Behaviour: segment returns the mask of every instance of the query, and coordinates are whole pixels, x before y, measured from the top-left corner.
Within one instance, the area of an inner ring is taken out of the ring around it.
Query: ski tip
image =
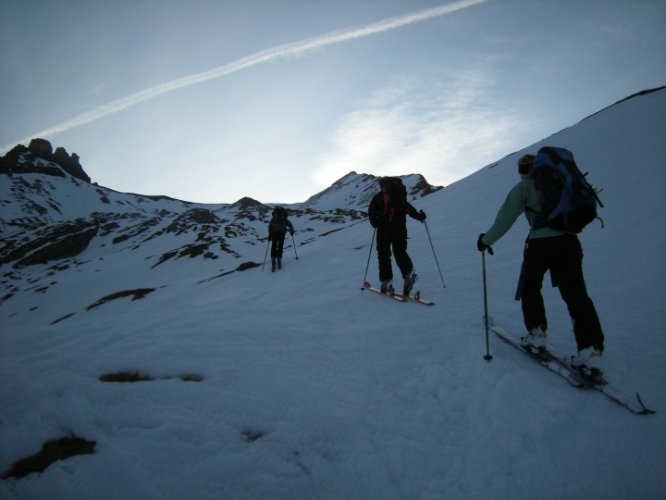
[[[639,404],[643,411],[638,414],[647,415],[653,414],[657,413],[653,410],[647,408],[644,404],[638,392],[636,392],[636,397]]]

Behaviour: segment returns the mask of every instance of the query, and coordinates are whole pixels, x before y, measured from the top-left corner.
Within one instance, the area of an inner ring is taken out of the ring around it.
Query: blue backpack
[[[532,228],[546,227],[569,232],[578,233],[582,231],[585,226],[597,218],[597,206],[603,207],[595,189],[586,179],[587,173],[583,174],[575,163],[573,155],[568,149],[546,146],[539,149],[535,159],[531,175],[537,189],[542,195],[541,210],[536,216]]]

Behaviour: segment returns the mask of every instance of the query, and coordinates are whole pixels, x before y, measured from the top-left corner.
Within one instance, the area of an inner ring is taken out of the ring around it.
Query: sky
[[[42,137],[78,156],[93,181],[117,191],[166,196],[202,203],[231,203],[246,195],[263,202],[301,203],[352,170],[377,175],[423,174],[431,184],[448,185],[493,161],[558,131],[631,94],[666,83],[666,0],[467,0],[453,1],[343,0],[335,2],[248,0],[187,0],[87,1],[0,0],[0,147],[3,153],[18,143],[27,145],[31,137]]]

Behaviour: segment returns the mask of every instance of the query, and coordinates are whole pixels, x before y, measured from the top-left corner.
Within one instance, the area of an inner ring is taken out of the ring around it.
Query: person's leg
[[[277,256],[277,250],[278,246],[277,235],[273,232],[270,237],[271,239],[271,259],[274,260]]]
[[[544,275],[548,268],[548,261],[547,248],[548,242],[551,238],[528,240],[524,254],[522,291],[521,296],[521,304],[524,321],[527,331],[531,331],[537,327],[542,327],[544,331],[547,330],[547,320],[543,298],[541,292],[543,279]]]
[[[379,276],[380,282],[385,282],[393,279],[392,273],[391,254],[391,241],[390,234],[385,228],[377,231],[376,239],[377,247],[377,252],[379,271]]]
[[[413,268],[413,263],[407,252],[407,234],[406,230],[399,229],[394,232],[392,240],[393,253],[397,264],[401,272],[403,278],[412,272]]]
[[[277,246],[276,255],[277,259],[282,259],[283,250],[285,237],[285,233],[278,233],[276,236],[277,242]]]
[[[552,267],[553,280],[566,304],[573,323],[577,346],[579,351],[591,346],[597,347],[602,352],[604,347],[604,336],[594,304],[588,294],[582,268],[583,252],[578,238],[573,235],[559,238],[559,254]]]

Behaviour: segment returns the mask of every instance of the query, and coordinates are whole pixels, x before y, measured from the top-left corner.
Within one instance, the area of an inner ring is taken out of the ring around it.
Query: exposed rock
[[[262,203],[249,197],[244,197],[239,200],[231,205],[231,207],[236,208],[240,210],[246,210],[250,208],[267,208]]]
[[[442,189],[442,186],[434,186],[429,184],[425,178],[425,177],[420,174],[417,175],[418,179],[419,179],[409,193],[412,195],[417,195],[417,194],[421,197],[425,196]]]
[[[51,143],[48,140],[38,138],[32,139],[27,149],[36,156],[43,158],[48,159],[52,156],[53,150]]]
[[[112,373],[103,375],[98,378],[102,382],[129,383],[141,382],[146,381],[150,381],[154,379],[148,375],[137,372],[133,372],[121,371],[123,372]]]
[[[95,303],[87,306],[86,310],[91,310],[113,300],[125,297],[132,296],[132,301],[141,299],[145,297],[146,295],[155,291],[155,288],[139,288],[141,289],[126,290],[110,294],[105,296],[101,298]]]
[[[64,176],[55,166],[47,166],[34,162],[39,158],[57,164],[66,172],[72,176],[90,184],[91,179],[84,170],[80,163],[78,154],[69,155],[64,147],[58,147],[54,153],[51,143],[47,140],[39,138],[31,139],[30,145],[26,148],[22,145],[17,145],[4,156],[0,158],[0,173],[10,174],[17,173],[42,173],[48,175]]]
[[[83,251],[98,232],[98,227],[92,222],[81,219],[56,226],[39,236],[34,236],[25,243],[17,245],[15,241],[8,240],[0,250],[0,264],[17,261],[13,267],[21,267],[36,264],[43,264],[53,260],[58,260],[75,256]]]
[[[13,267],[20,267],[38,264],[44,264],[53,260],[58,260],[75,256],[87,248],[90,242],[96,235],[98,231],[98,227],[94,227],[76,234],[69,235],[36,251],[30,255],[16,263]]]
[[[58,147],[53,155],[53,161],[62,166],[64,170],[72,176],[90,183],[91,179],[85,172],[80,164],[78,155],[74,153],[70,156],[64,148]]]
[[[40,452],[21,460],[14,464],[12,468],[2,475],[2,479],[15,478],[19,479],[35,472],[42,472],[54,462],[78,455],[94,453],[96,442],[88,440],[72,435],[66,437],[46,442],[43,446]]]
[[[99,380],[102,382],[123,383],[131,383],[151,381],[162,379],[162,380],[175,378],[171,376],[164,376],[157,378],[145,373],[137,371],[120,371],[122,372],[111,373],[99,376]],[[185,382],[200,382],[204,380],[203,375],[192,373],[185,373],[187,374],[178,375],[177,378]]]
[[[0,169],[0,173],[11,173],[13,167],[18,166],[18,161],[21,155],[30,152],[24,145],[18,144],[4,155],[5,156],[0,157]],[[10,171],[6,171],[7,168]]]
[[[239,265],[236,270],[241,272],[250,269],[255,268],[260,266],[261,264],[251,261],[247,262],[246,262]]]
[[[174,232],[178,234],[182,233],[196,224],[219,224],[220,221],[213,212],[207,209],[195,208],[187,211],[175,218],[173,223],[167,228],[167,232]]]

